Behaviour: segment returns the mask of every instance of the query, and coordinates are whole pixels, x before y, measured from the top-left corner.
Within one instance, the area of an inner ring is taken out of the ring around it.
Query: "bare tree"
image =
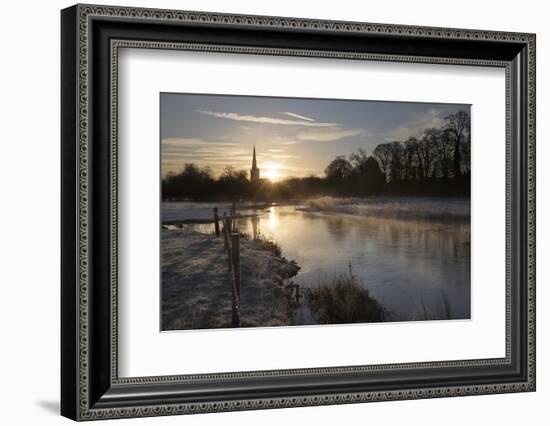
[[[391,180],[395,181],[403,179],[404,157],[404,153],[405,151],[402,143],[398,141],[394,141],[389,144],[391,155]]]
[[[449,178],[450,176],[452,157],[453,159],[453,143],[452,138],[449,131],[445,129],[446,130],[437,130],[437,136],[434,140],[436,144],[437,154],[437,163],[439,168],[440,176],[444,178]]]
[[[449,168],[451,157],[452,147],[449,143],[449,137],[448,132],[440,129],[432,128],[424,130],[422,142],[423,142],[423,151],[431,159],[431,165],[428,176],[434,178],[439,176],[445,178],[449,178]]]
[[[454,149],[453,156],[453,170],[455,178],[462,176],[461,164],[462,166],[461,156],[463,152],[462,146],[465,142],[466,132],[468,131],[470,124],[470,115],[465,111],[459,111],[444,118],[448,121],[443,128],[447,131],[453,142]]]
[[[423,133],[421,138],[419,142],[417,153],[419,160],[420,168],[420,172],[421,178],[435,177],[435,168],[434,164],[435,158],[437,152],[436,149],[435,134],[434,129],[426,129]]]
[[[419,143],[418,139],[414,137],[410,137],[404,142],[405,176],[406,180],[412,180],[417,179],[419,174],[418,171],[421,167],[418,153],[419,147]]]
[[[373,155],[378,162],[380,167],[386,178],[387,181],[390,175],[392,155],[390,149],[389,144],[381,144],[377,146],[373,152]]]
[[[357,152],[352,153],[349,157],[349,161],[350,161],[354,169],[360,174],[364,171],[367,166],[367,162],[369,157],[364,149],[360,148]]]
[[[351,177],[353,172],[353,167],[349,161],[343,156],[338,156],[329,164],[325,170],[325,173],[328,179],[334,181],[343,181]]]

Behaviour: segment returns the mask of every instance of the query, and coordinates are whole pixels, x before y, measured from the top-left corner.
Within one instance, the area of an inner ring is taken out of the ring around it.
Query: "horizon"
[[[419,136],[424,129],[441,126],[446,116],[461,110],[469,112],[470,106],[463,104],[422,103],[408,102],[323,99],[283,98],[231,95],[213,95],[161,93],[160,102],[161,172],[163,176],[181,171],[186,163],[193,163],[201,167],[209,167],[215,177],[219,176],[227,166],[250,173],[254,145],[261,177],[276,182],[294,177],[323,176],[325,168],[337,155],[347,156],[351,153],[363,148],[370,156],[377,145],[391,141],[402,141],[411,136]]]

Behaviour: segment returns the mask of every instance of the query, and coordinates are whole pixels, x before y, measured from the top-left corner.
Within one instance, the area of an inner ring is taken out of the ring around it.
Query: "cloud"
[[[280,113],[282,114],[296,118],[303,120],[309,121],[311,122],[315,122],[316,120],[306,117],[302,115],[297,114],[290,112],[284,112]]]
[[[278,160],[282,160],[297,159],[302,157],[298,155],[284,154],[272,154],[271,157]]]
[[[229,112],[218,112],[202,110],[196,110],[196,112],[214,117],[237,121],[251,122],[255,123],[281,125],[296,126],[319,127],[332,127],[337,125],[334,123],[328,123],[304,120],[303,118],[300,120],[293,120],[270,117],[241,114]]]
[[[306,127],[307,130],[300,131],[294,136],[295,140],[284,140],[277,142],[283,145],[292,145],[302,141],[317,141],[321,142],[328,141],[333,141],[366,133],[365,129],[348,129],[340,127],[337,123],[318,122],[311,118],[290,112],[282,112],[280,113],[299,120],[284,119],[272,117],[249,115],[227,112],[218,112],[202,110],[196,110],[196,112],[214,117],[237,121],[290,126],[299,126]]]
[[[195,137],[176,137],[174,138],[165,138],[161,140],[162,174],[165,175],[170,172],[179,172],[185,163],[194,163],[202,167],[210,166],[216,175],[220,173],[226,165],[231,165],[238,169],[248,169],[251,159],[251,149],[249,152],[243,144],[224,140]]]
[[[229,154],[234,155],[249,155],[249,153],[242,144],[191,137],[193,138],[168,138],[162,139],[162,156],[176,156],[183,157],[192,155],[196,157],[205,156],[226,156]]]
[[[242,145],[237,143],[227,142],[215,140],[208,140],[201,138],[192,137],[188,138],[184,137],[177,137],[173,138],[165,138],[161,140],[162,145],[168,148],[188,147],[203,146],[204,144],[220,146],[221,147],[237,147]]]
[[[448,111],[439,109],[431,109],[426,112],[417,114],[412,120],[402,126],[389,131],[384,134],[385,138],[384,139],[389,142],[396,141],[403,141],[411,137],[419,137],[425,129],[434,128],[439,128],[443,126],[445,122],[444,118],[448,113]]]
[[[331,127],[324,129],[310,129],[305,131],[299,132],[296,136],[298,140],[305,141],[320,141],[318,142],[332,141],[360,135],[367,132],[363,129],[345,129],[338,127]]]

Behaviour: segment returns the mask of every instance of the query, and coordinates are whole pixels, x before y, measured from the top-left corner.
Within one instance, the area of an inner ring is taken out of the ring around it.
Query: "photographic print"
[[[160,93],[161,198],[161,331],[175,330],[317,325],[383,322],[470,319],[470,279],[470,105],[437,103]]]

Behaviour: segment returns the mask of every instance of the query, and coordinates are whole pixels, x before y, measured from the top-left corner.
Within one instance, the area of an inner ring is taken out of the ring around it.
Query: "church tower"
[[[260,171],[257,167],[256,154],[255,150],[255,146],[254,144],[253,150],[253,154],[252,167],[250,171],[250,180],[251,182],[255,182],[259,181],[260,177]]]

